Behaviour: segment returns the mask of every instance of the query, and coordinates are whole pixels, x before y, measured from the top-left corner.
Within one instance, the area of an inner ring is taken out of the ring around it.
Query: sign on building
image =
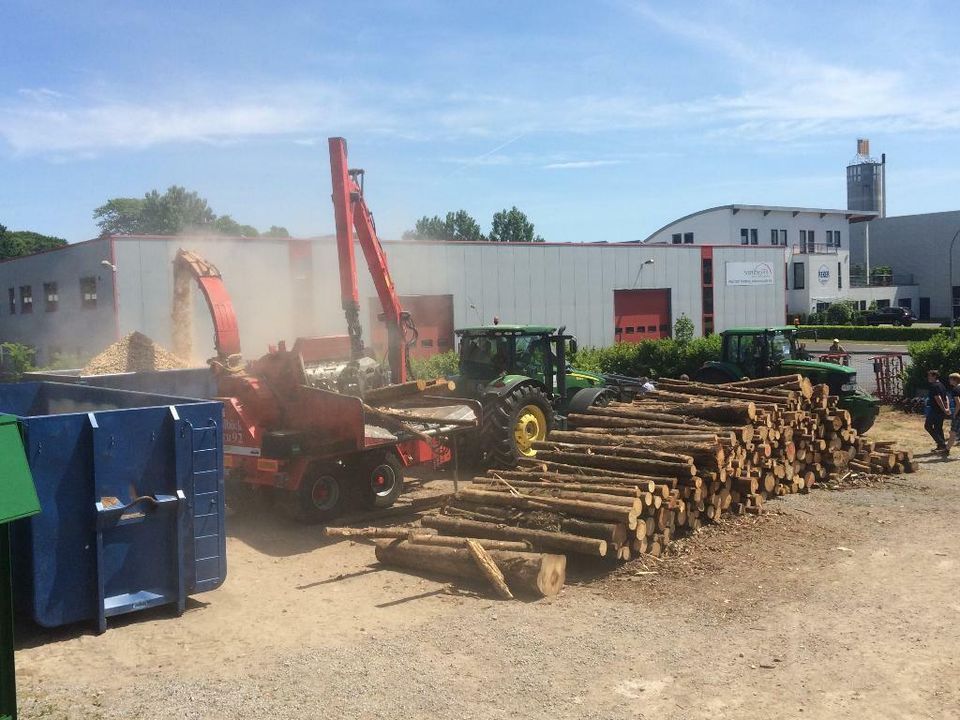
[[[820,284],[825,286],[829,284],[830,278],[830,268],[824,264],[819,267],[817,276]]]
[[[726,285],[731,286],[749,286],[774,285],[774,273],[773,266],[766,262],[726,262]]]

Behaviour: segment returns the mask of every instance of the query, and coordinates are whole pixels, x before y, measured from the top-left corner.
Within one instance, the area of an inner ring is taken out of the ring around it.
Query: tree
[[[842,301],[831,303],[827,308],[825,312],[825,318],[826,324],[833,325],[848,325],[852,324],[855,312],[853,305],[847,301]]]
[[[424,216],[417,220],[415,230],[404,233],[404,239],[432,240],[441,241],[482,241],[487,239],[482,233],[479,225],[469,213],[462,209],[455,212],[448,212],[444,219],[438,216],[430,217]]]
[[[242,225],[237,222],[229,215],[223,215],[216,218],[214,222],[214,226],[219,233],[226,235],[237,237],[259,237],[260,233],[257,229],[249,225]]]
[[[141,217],[143,212],[144,200],[139,198],[114,198],[109,200],[103,205],[95,209],[93,216],[101,230],[101,235],[122,234],[137,234],[141,232]]]
[[[693,339],[695,328],[693,321],[684,314],[681,314],[674,326],[674,331],[673,338],[678,342],[685,345]]]
[[[0,373],[4,374],[15,380],[20,379],[25,372],[33,371],[35,354],[34,349],[29,346],[18,343],[7,342],[0,344]]]
[[[61,238],[45,235],[30,231],[10,231],[4,226],[0,224],[0,260],[32,254],[58,248],[67,245],[67,241]]]
[[[113,198],[94,210],[93,216],[103,235],[118,234],[144,234],[173,235],[193,231],[215,232],[232,236],[257,237],[261,235],[254,226],[239,223],[229,215],[217,216],[209,206],[207,201],[196,193],[179,186],[170,186],[162,196],[157,190],[152,190],[142,198]],[[266,235],[270,237],[290,237],[286,228],[274,225]]]
[[[530,222],[524,213],[515,206],[509,210],[505,209],[494,214],[489,238],[490,242],[544,242],[543,238],[535,233],[534,224]]]

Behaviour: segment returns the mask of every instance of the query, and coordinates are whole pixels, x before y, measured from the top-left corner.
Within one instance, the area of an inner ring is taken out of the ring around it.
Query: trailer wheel
[[[320,465],[309,467],[302,480],[299,489],[295,493],[287,492],[284,506],[296,520],[306,523],[319,523],[332,519],[342,513],[346,498],[342,476],[332,468]]]
[[[363,483],[362,487],[364,503],[371,509],[378,509],[390,507],[396,502],[402,492],[404,480],[404,470],[400,460],[391,453],[378,457],[363,468]]]

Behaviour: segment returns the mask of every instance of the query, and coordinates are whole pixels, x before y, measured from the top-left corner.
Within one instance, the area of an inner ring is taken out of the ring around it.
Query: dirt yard
[[[885,415],[873,434],[915,449],[923,470],[873,487],[836,492],[820,490],[770,503],[771,513],[712,526],[680,544],[676,554],[663,560],[635,561],[605,574],[573,567],[563,592],[550,602],[500,602],[432,580],[378,567],[366,543],[326,542],[316,530],[272,518],[230,522],[228,581],[220,590],[196,597],[180,619],[164,611],[121,618],[101,637],[86,627],[54,632],[21,631],[17,656],[23,718],[601,718],[960,718],[960,521],[960,453],[947,462],[933,457],[919,416]]]

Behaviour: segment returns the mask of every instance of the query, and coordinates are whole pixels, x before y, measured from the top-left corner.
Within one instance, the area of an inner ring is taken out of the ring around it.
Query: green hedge
[[[930,340],[911,343],[907,346],[911,357],[911,363],[904,372],[904,389],[906,397],[912,397],[917,391],[926,388],[926,372],[930,369],[940,370],[941,376],[945,383],[948,375],[953,372],[960,372],[960,339],[951,340],[948,335],[938,335]]]
[[[830,341],[834,338],[847,340],[910,342],[915,341],[923,341],[950,332],[944,328],[876,326],[813,325],[800,325],[800,331],[816,331],[818,339]]]
[[[411,372],[414,379],[435,379],[455,375],[458,369],[458,353],[452,350],[447,352],[435,355],[425,360],[415,358],[411,358]]]
[[[606,348],[581,348],[570,360],[574,368],[595,372],[620,374],[636,377],[677,377],[683,374],[691,375],[707,361],[719,359],[721,351],[721,339],[718,334],[705,338],[697,338],[685,343],[671,339],[645,340],[638,343],[620,343]]]

